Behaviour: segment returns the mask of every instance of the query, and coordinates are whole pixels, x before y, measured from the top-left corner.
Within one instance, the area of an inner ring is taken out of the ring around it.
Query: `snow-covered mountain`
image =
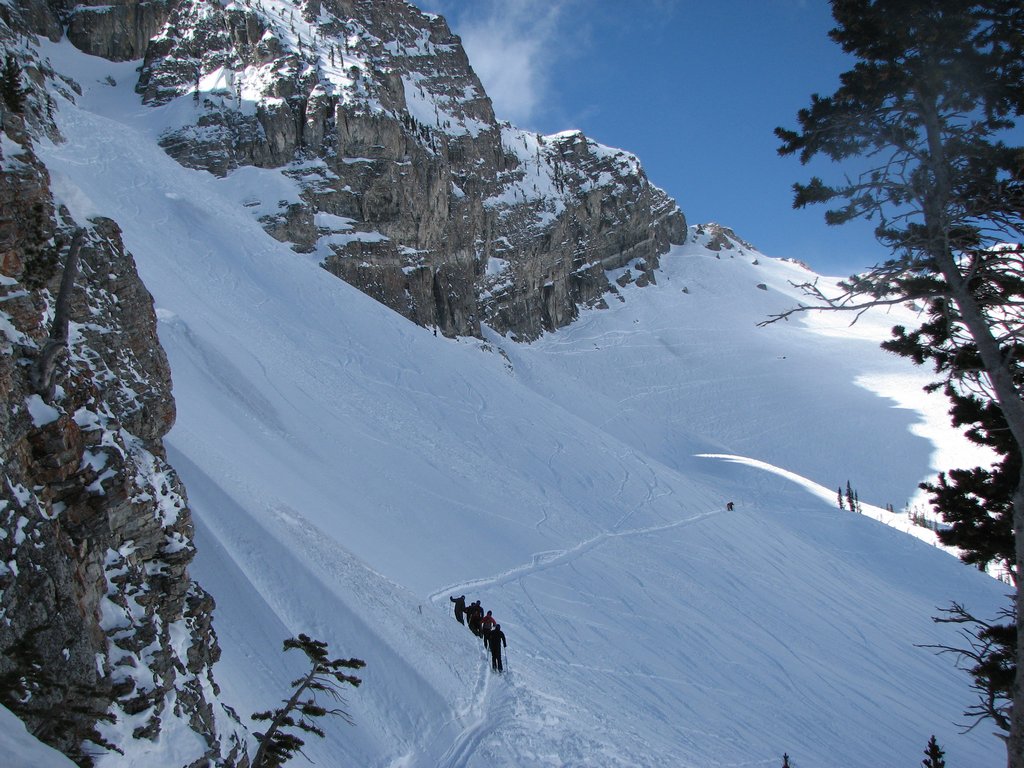
[[[143,104],[136,90],[138,60],[119,64],[80,53],[67,43],[39,43],[39,57],[78,83],[81,94],[49,85],[61,141],[33,138],[60,213],[82,224],[100,215],[114,220],[152,298],[174,385],[177,419],[162,445],[188,493],[197,550],[188,572],[217,600],[214,622],[222,655],[167,690],[167,700],[99,728],[123,752],[98,755],[99,766],[176,766],[216,759],[178,688],[190,681],[222,736],[259,730],[247,716],[276,705],[303,665],[280,650],[283,639],[304,632],[329,643],[333,654],[366,659],[362,686],[347,697],[355,728],[336,722],[304,749],[321,766],[773,766],[788,752],[795,766],[916,766],[929,735],[936,733],[952,766],[1001,763],[1002,744],[983,728],[962,734],[956,724],[972,697],[967,676],[920,645],[958,642],[955,631],[930,619],[953,599],[992,617],[1005,602],[1002,584],[961,564],[927,538],[899,515],[920,480],[958,461],[975,461],[944,427],[943,402],[920,392],[927,375],[878,350],[878,342],[909,309],[859,320],[810,317],[761,329],[757,322],[799,300],[790,283],[811,277],[803,266],[766,257],[719,227],[693,228],[654,265],[636,254],[616,265],[587,261],[614,290],[570,323],[525,345],[482,324],[479,337],[447,338],[413,322],[321,269],[322,253],[302,254],[271,236],[254,210],[295,193],[287,172],[231,165],[221,176],[179,164],[164,148],[171,108]],[[452,618],[449,597],[461,593],[493,610],[509,640],[506,674],[493,675],[478,641]],[[88,353],[105,329],[76,324],[71,372],[98,365]],[[125,391],[116,434],[126,446],[144,406]],[[0,732],[29,765],[49,760],[4,719]],[[4,310],[5,376],[15,371],[20,318]],[[24,148],[4,135],[4,173],[24,173]],[[834,496],[850,480],[866,514],[839,511]],[[154,645],[127,652],[140,689]],[[10,411],[45,423],[43,404],[10,402]],[[5,308],[26,297],[17,280],[5,278]],[[188,640],[184,623],[166,632],[184,658]],[[97,390],[118,390],[123,374],[90,379]],[[168,478],[154,443],[140,451]],[[108,567],[138,562],[129,546]],[[159,367],[128,355],[125,370]],[[95,292],[82,310],[105,309]],[[584,138],[570,135],[557,140],[591,148]],[[149,605],[142,587],[128,607]],[[113,279],[93,269],[89,285]],[[156,732],[132,733],[157,718]]]
[[[274,236],[321,260],[326,268],[417,323],[437,327],[444,335],[480,335],[480,323],[527,339],[572,321],[581,305],[597,304],[608,287],[604,270],[632,261],[652,270],[672,242],[683,242],[686,224],[674,201],[649,183],[635,156],[601,145],[575,131],[544,137],[500,122],[459,41],[440,16],[427,15],[402,0],[235,0],[178,0],[146,52],[136,89],[161,125],[158,141],[181,163],[222,175],[240,168],[276,169],[277,184],[266,190],[247,186],[245,204]],[[109,28],[97,24],[92,35],[83,35],[85,50],[109,48]]]

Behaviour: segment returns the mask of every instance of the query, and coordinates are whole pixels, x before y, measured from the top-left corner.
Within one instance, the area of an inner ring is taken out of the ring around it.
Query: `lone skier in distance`
[[[492,657],[492,670],[499,672],[503,672],[503,667],[501,655],[502,650],[502,646],[508,647],[504,633],[501,630],[500,624],[495,624],[487,638]]]
[[[450,600],[454,605],[454,611],[456,620],[461,624],[464,624],[464,614],[466,610],[465,599],[465,594],[457,598],[450,596]]]

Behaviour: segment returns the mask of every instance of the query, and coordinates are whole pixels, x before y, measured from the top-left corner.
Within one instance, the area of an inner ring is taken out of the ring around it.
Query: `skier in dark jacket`
[[[480,605],[480,601],[475,601],[467,608],[467,624],[470,630],[476,635],[480,636],[480,624],[483,614],[483,610]]]
[[[502,646],[508,647],[504,633],[501,630],[500,624],[496,624],[488,636],[488,643],[491,651],[492,659],[492,670],[503,672],[502,658],[501,657]]]
[[[465,594],[457,598],[450,596],[450,600],[454,605],[454,611],[456,620],[461,624],[464,624],[464,614],[466,610],[465,599]]]

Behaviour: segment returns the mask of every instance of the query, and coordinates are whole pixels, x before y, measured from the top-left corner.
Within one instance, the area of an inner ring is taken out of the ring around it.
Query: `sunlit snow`
[[[305,751],[318,764],[397,768],[552,766],[777,766],[786,751],[796,765],[838,768],[917,765],[929,736],[936,734],[952,767],[1002,763],[1003,745],[984,727],[961,734],[962,710],[973,702],[967,676],[920,645],[957,640],[930,617],[954,599],[989,617],[1003,604],[1005,587],[927,542],[837,507],[832,489],[850,482],[867,505],[903,510],[923,479],[959,455],[936,407],[921,405],[927,374],[878,350],[879,333],[828,331],[800,319],[758,330],[756,322],[795,303],[800,267],[747,252],[710,252],[695,242],[666,254],[654,286],[622,289],[605,310],[586,310],[576,323],[524,346],[500,338],[448,340],[412,325],[267,236],[244,205],[246,172],[223,180],[179,166],[156,146],[159,118],[145,117],[132,88],[131,69],[49,45],[55,67],[73,73],[85,90],[77,107],[62,101],[58,118],[67,143],[41,147],[59,197],[79,217],[102,214],[117,220],[159,309],[160,336],[171,360],[179,419],[167,440],[170,460],[185,481],[197,526],[194,574],[217,599],[216,627],[225,656],[215,668],[224,700],[243,716],[277,705],[301,664],[280,650],[282,640],[303,631],[330,643],[332,653],[365,658],[364,684],[347,698],[356,727],[328,722],[326,740],[309,739]],[[493,610],[508,638],[507,674],[492,675],[479,642],[451,618],[449,596],[463,593]],[[901,376],[899,404],[873,391]],[[158,743],[133,764],[161,766]],[[188,740],[167,737],[179,757]],[[921,431],[922,413],[939,424]],[[112,754],[100,766],[128,763]]]

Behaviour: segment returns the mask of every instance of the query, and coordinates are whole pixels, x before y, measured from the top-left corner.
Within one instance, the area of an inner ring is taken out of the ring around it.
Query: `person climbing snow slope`
[[[488,636],[488,642],[492,657],[492,670],[499,672],[503,672],[502,656],[502,646],[507,647],[506,639],[500,624],[496,624]]]
[[[457,598],[450,596],[450,600],[454,605],[454,611],[456,620],[461,624],[464,624],[464,615],[466,611],[465,594]]]
[[[480,632],[485,647],[488,647],[488,639],[490,634],[493,630],[497,622],[492,616],[492,612],[488,610],[480,622]]]

